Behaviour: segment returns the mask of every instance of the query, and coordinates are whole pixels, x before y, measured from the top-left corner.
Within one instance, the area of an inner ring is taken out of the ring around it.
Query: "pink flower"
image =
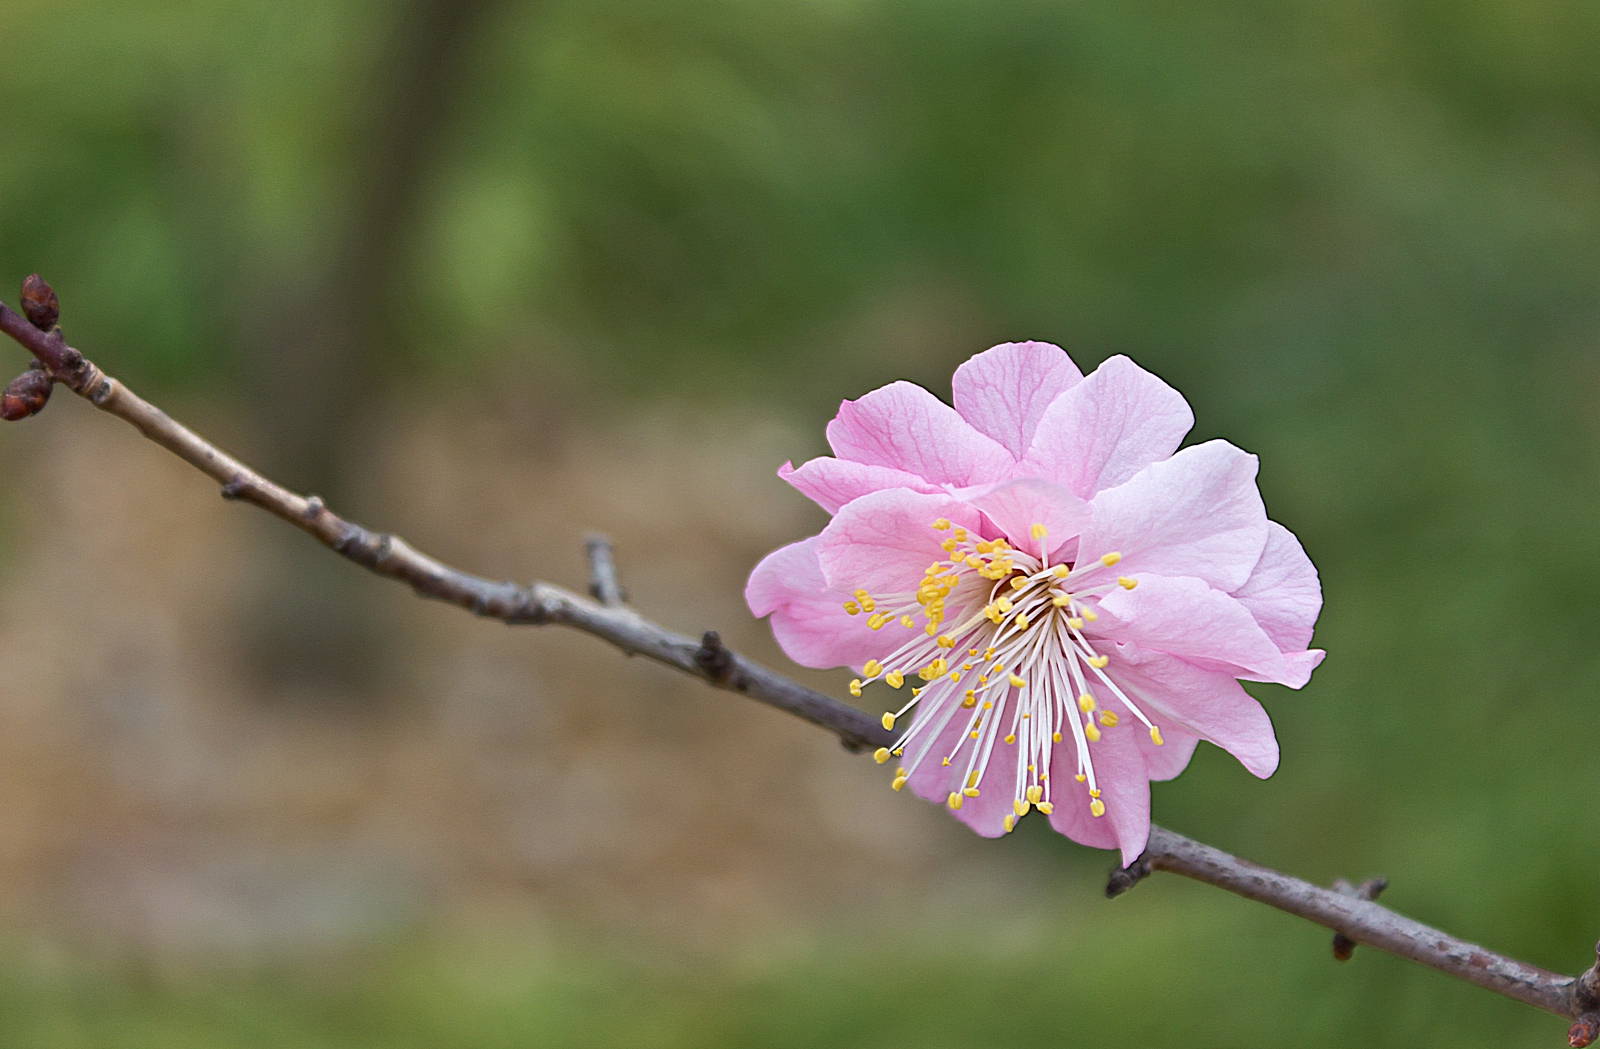
[[[1272,775],[1280,757],[1271,721],[1237,679],[1303,686],[1325,653],[1307,648],[1322,601],[1317,573],[1292,533],[1267,518],[1256,484],[1257,459],[1220,440],[1177,450],[1194,419],[1182,395],[1123,356],[1112,357],[1086,378],[1058,346],[1032,342],[999,345],[967,361],[953,375],[953,409],[918,386],[899,381],[843,405],[826,432],[835,454],[778,473],[834,516],[822,533],[773,552],[753,572],[745,595],[754,614],[768,617],[784,651],[807,667],[855,667],[852,695],[877,682],[897,691],[884,725],[903,728],[877,760],[900,759],[892,785],[945,805],[981,835],[999,837],[1035,808],[1060,832],[1088,846],[1120,849],[1125,864],[1144,851],[1149,829],[1149,782],[1178,776],[1202,738],[1228,750],[1259,778]]]

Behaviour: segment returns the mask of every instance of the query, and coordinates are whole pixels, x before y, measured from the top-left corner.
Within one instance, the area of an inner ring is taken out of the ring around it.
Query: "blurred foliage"
[[[1262,690],[1284,742],[1284,769],[1264,785],[1209,749],[1178,783],[1157,787],[1158,820],[1315,880],[1386,872],[1394,906],[1548,966],[1575,972],[1600,928],[1600,844],[1589,803],[1600,790],[1600,455],[1600,7],[1577,0],[1094,4],[1045,0],[554,0],[503,6],[488,20],[386,294],[408,334],[393,363],[422,374],[483,355],[529,357],[528,373],[576,374],[596,399],[668,394],[753,400],[804,419],[818,435],[831,403],[902,375],[943,392],[953,363],[1003,338],[1052,338],[1085,364],[1124,351],[1171,381],[1196,404],[1199,437],[1224,436],[1261,455],[1268,507],[1300,534],[1324,574],[1327,663],[1304,694]],[[1022,840],[1081,874],[1047,943],[996,961],[911,942],[798,964],[767,979],[654,976],[599,957],[536,973],[481,1008],[467,972],[498,964],[475,956],[413,997],[395,989],[423,980],[406,962],[343,994],[269,983],[187,990],[18,975],[0,988],[23,1045],[1019,1044],[1072,1037],[1083,1044],[1548,1044],[1556,1022],[1364,951],[1350,968],[1331,969],[1320,934],[1213,893],[1153,882],[1139,903],[1096,903],[1082,850],[1038,836]],[[9,149],[0,158],[0,285],[38,268],[61,289],[73,338],[131,380],[225,388],[262,287],[288,287],[320,258],[355,194],[362,97],[398,6],[373,2],[230,4],[207,0],[14,0],[0,9]]]

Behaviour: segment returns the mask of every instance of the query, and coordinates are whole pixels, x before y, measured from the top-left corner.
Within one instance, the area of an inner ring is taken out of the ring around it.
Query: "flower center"
[[[864,686],[880,679],[896,690],[913,674],[922,681],[899,710],[884,713],[886,730],[915,708],[912,724],[892,746],[878,749],[875,760],[904,757],[891,786],[897,791],[928,759],[963,768],[960,789],[951,791],[946,802],[953,811],[985,789],[1011,789],[1013,811],[1002,819],[1005,832],[1034,807],[1047,815],[1053,810],[1049,772],[1054,748],[1071,736],[1076,753],[1076,782],[1086,784],[1088,809],[1097,818],[1107,811],[1096,779],[1092,749],[1122,718],[1105,704],[1107,695],[1146,727],[1153,743],[1162,745],[1161,732],[1106,671],[1110,656],[1096,650],[1091,636],[1099,598],[1118,586],[1132,590],[1138,581],[1109,573],[1122,557],[1114,551],[1087,562],[1049,564],[1046,526],[1035,523],[1029,533],[1040,549],[1039,557],[1011,546],[1005,538],[982,540],[942,517],[930,525],[935,531],[951,533],[941,544],[946,557],[929,565],[917,589],[878,597],[858,588],[843,609],[851,615],[865,614],[873,631],[896,625],[915,634],[863,668],[864,676],[850,682],[851,695],[860,697]],[[1003,748],[1014,749],[1014,775],[1010,784],[994,784],[990,768]]]

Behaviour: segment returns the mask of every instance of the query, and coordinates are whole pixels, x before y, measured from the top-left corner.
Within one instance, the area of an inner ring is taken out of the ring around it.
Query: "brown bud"
[[[41,412],[49,400],[53,384],[49,375],[41,369],[31,368],[11,382],[0,395],[0,421],[18,421]]]
[[[53,289],[37,273],[27,277],[22,284],[21,295],[22,310],[32,324],[40,330],[48,331],[55,326],[59,318],[59,300]]]
[[[1593,1013],[1584,1013],[1569,1029],[1569,1045],[1578,1049],[1592,1045],[1600,1035],[1600,1015]]]

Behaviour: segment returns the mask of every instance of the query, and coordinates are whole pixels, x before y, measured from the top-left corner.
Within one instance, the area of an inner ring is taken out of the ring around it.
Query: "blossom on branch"
[[[898,381],[844,405],[826,430],[834,454],[778,473],[834,516],[821,534],[775,551],[756,566],[745,595],[754,614],[769,617],[780,646],[801,665],[854,668],[853,696],[872,685],[895,691],[883,724],[899,733],[876,758],[897,763],[893,786],[944,805],[981,835],[999,837],[1035,808],[1061,833],[1088,846],[1119,849],[1128,864],[1144,850],[1149,832],[1149,782],[1178,776],[1203,738],[1227,750],[1260,778],[1277,769],[1278,749],[1270,719],[1238,679],[1303,686],[1325,653],[1307,648],[1322,601],[1316,570],[1291,532],[1267,518],[1256,484],[1257,460],[1223,440],[1178,449],[1194,418],[1182,395],[1123,356],[1112,357],[1085,378],[1060,347],[1029,341],[996,346],[964,363],[953,376],[953,408],[916,385]]]

